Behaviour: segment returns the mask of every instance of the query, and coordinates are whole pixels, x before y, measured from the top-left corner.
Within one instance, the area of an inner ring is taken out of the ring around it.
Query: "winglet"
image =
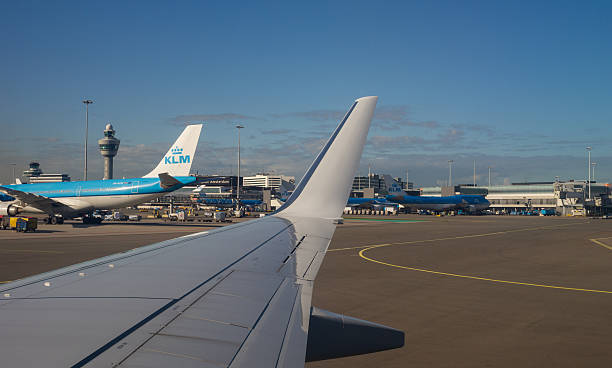
[[[378,97],[372,96],[357,99],[347,113],[303,177],[293,193],[277,213],[281,215],[291,215],[309,217],[336,218],[340,216],[347,202],[354,176],[360,160]]]
[[[144,178],[156,177],[162,173],[166,173],[172,176],[188,176],[192,163],[202,128],[202,124],[187,125],[184,130],[153,171],[144,176]]]

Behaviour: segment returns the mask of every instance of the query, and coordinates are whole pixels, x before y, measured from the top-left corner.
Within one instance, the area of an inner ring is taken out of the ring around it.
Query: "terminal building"
[[[155,200],[147,205],[168,205],[171,203],[177,205],[192,205],[198,202],[198,200],[204,197],[214,199],[237,199],[237,192],[238,176],[196,175],[196,180],[194,184],[181,188]],[[264,203],[264,207],[270,209],[271,207],[270,203],[273,198],[286,198],[294,188],[294,177],[281,175],[258,174],[251,177],[240,177],[240,200],[258,200]]]
[[[609,184],[603,184],[595,182],[588,183],[586,180],[578,181],[536,182],[514,183],[510,185],[505,185],[486,187],[482,187],[470,185],[458,185],[451,187],[426,187],[421,189],[421,195],[426,196],[457,195],[471,194],[484,195],[491,204],[490,209],[496,213],[503,214],[520,213],[525,211],[546,209],[553,210],[560,215],[596,215],[612,213],[612,194]]]
[[[295,183],[295,177],[291,176],[277,175],[272,175],[265,173],[258,173],[254,176],[246,176],[242,178],[242,182],[245,187],[255,187],[275,189],[277,190],[280,189],[284,182]]]
[[[362,198],[369,198],[386,195],[387,193],[386,185],[383,178],[384,175],[374,174],[372,173],[366,176],[355,176],[352,185],[351,197]],[[393,179],[398,182],[404,190],[405,190],[411,194],[418,195],[418,193],[410,193],[413,189],[414,185],[412,182],[406,182],[401,178],[397,177]]]
[[[32,183],[45,183],[64,182],[71,181],[71,177],[66,174],[44,174],[40,168],[40,164],[37,162],[29,162],[29,168],[23,172],[23,176],[26,178],[26,182]]]

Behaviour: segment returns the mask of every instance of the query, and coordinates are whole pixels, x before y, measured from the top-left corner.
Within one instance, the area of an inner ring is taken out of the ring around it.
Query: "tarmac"
[[[468,217],[402,216],[350,216],[338,227],[316,281],[313,303],[317,307],[398,328],[406,332],[406,345],[401,349],[333,360],[308,363],[306,367],[544,367],[599,367],[612,365],[612,222],[598,219],[551,217],[496,216]],[[148,219],[142,223],[132,223],[41,225],[38,232],[29,234],[0,231],[0,280],[11,280],[91,259],[222,225],[195,223],[177,224]]]

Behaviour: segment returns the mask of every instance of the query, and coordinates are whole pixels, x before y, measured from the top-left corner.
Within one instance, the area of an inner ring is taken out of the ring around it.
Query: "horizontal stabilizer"
[[[312,306],[309,327],[306,357],[307,362],[357,355],[398,348],[404,346],[404,332],[382,325],[371,322],[337,314],[314,307]]]
[[[160,173],[158,176],[160,180],[160,185],[163,189],[167,189],[172,187],[178,184],[182,184],[181,182],[167,173]]]

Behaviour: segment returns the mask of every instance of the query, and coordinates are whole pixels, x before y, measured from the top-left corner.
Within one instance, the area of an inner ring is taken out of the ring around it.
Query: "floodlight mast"
[[[87,149],[88,141],[88,106],[93,103],[93,100],[87,99],[82,101],[86,106],[86,111],[85,138],[84,149],[85,147],[84,160],[84,173],[83,180],[87,182],[87,167],[88,153]]]
[[[592,147],[588,146],[586,148],[588,155],[588,162],[587,166],[588,178],[588,199],[591,200],[591,153]]]
[[[239,210],[240,208],[240,173],[241,163],[240,142],[240,130],[244,128],[245,127],[237,123],[236,127],[238,131],[238,165],[237,186],[237,198],[236,209]]]

